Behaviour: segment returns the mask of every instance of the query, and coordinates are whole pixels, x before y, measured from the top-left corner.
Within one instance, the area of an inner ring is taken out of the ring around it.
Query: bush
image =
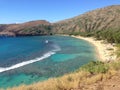
[[[100,39],[105,40],[110,43],[120,43],[120,29],[119,28],[117,29],[113,29],[101,30],[97,30],[93,32],[91,32],[88,33],[89,36],[89,34],[90,33],[91,33],[90,36],[94,36],[96,39],[100,40],[102,40]],[[87,35],[87,34],[86,34],[86,35]]]
[[[116,50],[117,57],[120,57],[120,44],[117,44],[117,52]]]
[[[83,70],[91,73],[92,74],[105,73],[109,70],[109,68],[108,64],[104,64],[103,62],[97,61],[93,61],[81,67],[80,70]]]

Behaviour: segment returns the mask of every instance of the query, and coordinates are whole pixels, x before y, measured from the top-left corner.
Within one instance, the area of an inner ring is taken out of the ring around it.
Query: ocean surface
[[[94,48],[91,44],[86,41],[82,40],[67,36],[32,36],[30,37],[1,37],[0,40],[0,88],[6,88],[16,86],[23,84],[31,84],[40,81],[47,80],[48,78],[61,76],[67,73],[69,73],[77,69],[81,66],[89,62],[97,59]]]

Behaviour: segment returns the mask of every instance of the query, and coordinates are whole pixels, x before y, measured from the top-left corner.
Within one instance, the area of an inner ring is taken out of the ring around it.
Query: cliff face
[[[64,33],[68,34],[73,33],[85,32],[89,32],[97,30],[105,30],[110,28],[111,29],[119,29],[120,27],[120,5],[114,5],[116,6],[111,6],[99,9],[94,10],[81,15],[67,20],[65,20],[58,22],[53,25],[55,27],[54,32],[57,33]]]
[[[33,21],[20,24],[14,24],[4,25],[0,25],[0,35],[4,35],[13,36],[18,35],[16,36],[25,35],[44,35],[52,33],[59,34],[73,34],[83,32],[90,32],[98,30],[116,29],[120,29],[120,5],[113,5],[115,6],[111,6],[98,9],[91,11],[76,17],[69,19],[61,21],[54,23],[50,23],[44,20]]]

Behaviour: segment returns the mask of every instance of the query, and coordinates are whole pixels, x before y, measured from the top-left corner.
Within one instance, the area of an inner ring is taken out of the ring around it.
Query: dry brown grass
[[[25,86],[27,85],[22,85],[18,87],[15,87],[7,90],[67,90],[75,88],[77,88],[79,84],[80,80],[81,80],[87,77],[90,73],[81,71],[81,72],[76,73],[72,74],[64,75],[63,77],[50,79],[46,81],[37,83],[31,85]]]

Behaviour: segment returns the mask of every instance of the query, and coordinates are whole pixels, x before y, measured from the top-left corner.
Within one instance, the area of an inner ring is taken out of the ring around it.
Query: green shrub
[[[91,33],[90,35],[95,37],[96,39],[100,40],[102,40],[100,39],[105,40],[110,43],[120,43],[120,29],[119,28],[117,29],[111,29],[101,30],[97,30],[93,32],[92,31],[92,35]],[[90,31],[88,34],[89,35]],[[86,35],[87,35],[87,34],[86,33]]]
[[[120,44],[115,45],[117,46],[117,52],[116,50],[117,57],[120,57]]]
[[[80,70],[83,70],[91,73],[92,74],[102,73],[106,73],[109,69],[109,68],[108,64],[102,63],[104,62],[97,61],[93,61],[81,67]]]
[[[112,62],[111,64],[111,68],[118,71],[119,69],[120,71],[120,62],[118,61],[116,62]]]

